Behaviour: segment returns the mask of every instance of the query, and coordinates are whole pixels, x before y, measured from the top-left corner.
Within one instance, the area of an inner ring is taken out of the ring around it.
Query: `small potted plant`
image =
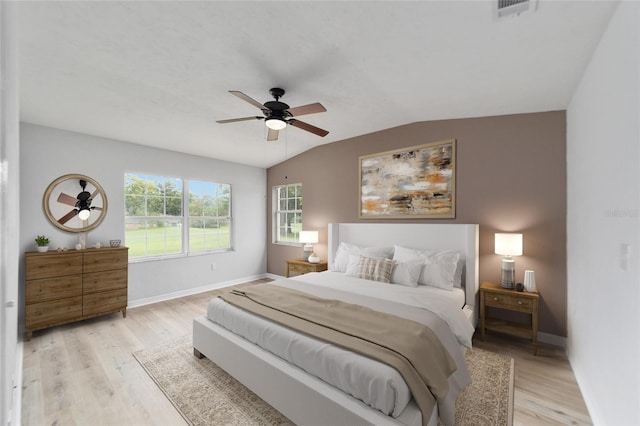
[[[48,251],[48,246],[50,241],[48,238],[43,235],[38,235],[35,239],[35,241],[37,245],[37,250],[40,252],[44,252]]]

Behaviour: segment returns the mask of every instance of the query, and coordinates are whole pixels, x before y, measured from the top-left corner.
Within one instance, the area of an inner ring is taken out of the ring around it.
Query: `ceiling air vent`
[[[537,0],[496,0],[496,18],[504,18],[512,16],[517,16],[523,13],[532,12],[536,10]]]

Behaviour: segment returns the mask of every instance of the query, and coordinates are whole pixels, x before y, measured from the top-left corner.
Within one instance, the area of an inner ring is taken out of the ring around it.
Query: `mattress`
[[[278,356],[301,369],[319,378],[387,415],[397,418],[402,415],[404,424],[412,424],[420,414],[412,401],[411,394],[404,380],[396,370],[382,363],[299,333],[230,305],[217,297],[208,304],[207,316],[210,320]],[[464,300],[464,292],[444,290],[422,286],[415,288],[378,283],[350,277],[334,271],[304,275],[293,279],[274,282],[280,285],[297,287],[301,285],[290,281],[302,281],[306,291],[321,297],[327,290],[340,295],[347,287],[351,296],[364,301],[378,299],[378,303],[409,304],[421,308],[431,304],[435,310],[458,310],[457,315],[445,314],[445,322],[457,330],[454,334],[462,336],[455,341],[455,348],[448,351],[460,351],[458,345],[469,346],[473,329],[461,310]],[[461,388],[468,384],[462,379]]]

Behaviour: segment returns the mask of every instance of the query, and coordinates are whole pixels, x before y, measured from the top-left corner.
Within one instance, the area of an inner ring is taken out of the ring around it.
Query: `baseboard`
[[[265,277],[268,278],[275,280],[284,278],[286,277],[270,273],[267,273]]]
[[[240,278],[228,281],[220,282],[194,288],[160,295],[147,298],[133,300],[129,300],[127,308],[133,308],[155,303],[161,302],[183,297],[201,293],[218,289],[259,279],[266,278],[268,274],[261,274],[252,276]]]
[[[567,356],[568,360],[583,398],[593,425],[606,424],[600,420],[599,411],[595,408],[599,407],[596,399],[592,397],[589,387],[587,385],[589,382],[583,375],[579,364],[572,355],[571,350],[567,350]]]
[[[542,332],[538,332],[538,338],[539,342],[550,344],[556,346],[563,348],[566,352],[567,344],[567,338],[560,336]]]

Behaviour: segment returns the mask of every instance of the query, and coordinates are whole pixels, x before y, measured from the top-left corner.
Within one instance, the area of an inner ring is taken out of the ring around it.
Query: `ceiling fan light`
[[[89,209],[82,209],[78,212],[78,216],[80,220],[87,220],[90,216],[91,213]]]
[[[278,130],[278,131],[283,129],[286,127],[286,123],[284,120],[275,118],[270,118],[265,121],[267,127],[273,130]]]

